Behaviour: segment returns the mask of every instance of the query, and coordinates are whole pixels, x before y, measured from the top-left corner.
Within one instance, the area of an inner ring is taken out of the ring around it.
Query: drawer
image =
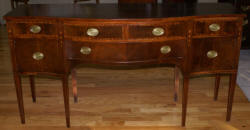
[[[67,58],[71,60],[79,60],[85,62],[95,62],[106,63],[121,62],[126,61],[126,43],[102,43],[94,42],[96,43],[82,42],[76,42],[65,40]]]
[[[201,38],[193,39],[193,41],[191,49],[192,56],[191,65],[191,71],[194,72],[199,72],[221,70],[231,70],[236,69],[237,59],[237,42],[236,38],[230,37],[225,37],[223,38]]]
[[[196,36],[202,35],[206,36],[213,35],[236,35],[237,33],[237,25],[235,20],[217,20],[216,19],[214,20],[207,19],[207,20],[202,19],[202,20],[195,21],[194,30],[193,35]]]
[[[128,29],[129,34],[129,38],[134,39],[138,38],[141,39],[157,38],[161,38],[166,37],[164,38],[171,37],[185,37],[187,33],[187,29],[188,27],[186,22],[173,22],[171,23],[165,23],[150,25],[129,25],[129,31]]]
[[[147,43],[99,43],[75,42],[69,41],[65,41],[66,45],[66,49],[67,55],[69,60],[79,60],[84,62],[97,63],[134,63],[138,62],[142,63],[147,62],[153,62],[158,63],[162,61],[163,60],[174,59],[174,61],[178,60],[183,58],[186,51],[186,47],[185,40],[178,40],[176,41],[172,41],[151,43],[153,42]]]
[[[122,37],[122,26],[109,26],[111,25],[103,26],[90,26],[72,25],[65,25],[64,28],[64,34],[66,38],[69,37],[80,37],[94,39],[121,39]]]
[[[57,45],[58,41],[56,40],[36,39],[15,39],[15,50],[17,63],[18,67],[18,71],[23,72],[45,72],[58,73],[62,73],[64,72],[63,65],[63,54],[62,49],[58,43]]]
[[[143,61],[158,60],[158,61],[166,59],[183,59],[186,51],[186,41],[184,40],[172,40],[170,41],[162,42],[158,42],[140,43],[129,43],[127,47],[128,51],[128,61]]]
[[[25,34],[44,35],[56,35],[58,34],[58,30],[56,25],[54,24],[38,23],[14,23],[13,26],[11,26],[13,29],[13,33],[14,35]]]

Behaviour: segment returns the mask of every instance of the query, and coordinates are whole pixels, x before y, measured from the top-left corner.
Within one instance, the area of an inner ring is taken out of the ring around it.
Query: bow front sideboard
[[[189,77],[205,74],[212,74],[216,75],[225,74],[230,74],[230,80],[228,102],[226,120],[230,121],[235,86],[241,40],[243,15],[238,13],[231,4],[201,3],[190,4],[184,3],[168,3],[164,4],[135,4],[131,5],[127,4],[102,4],[96,5],[92,4],[76,5],[29,5],[21,6],[8,13],[5,17],[7,24],[7,28],[12,59],[14,77],[16,89],[21,122],[25,124],[25,120],[21,82],[21,75],[30,75],[31,87],[34,87],[34,75],[50,75],[62,78],[66,120],[67,126],[70,127],[69,93],[68,82],[68,77],[73,69],[79,64],[97,64],[109,66],[135,66],[167,64],[176,65],[181,70],[183,77],[182,108],[182,126],[185,126],[187,106]]]

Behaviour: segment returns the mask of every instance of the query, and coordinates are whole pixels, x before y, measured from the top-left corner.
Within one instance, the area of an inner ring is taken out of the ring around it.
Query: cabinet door
[[[23,72],[40,72],[59,73],[63,73],[64,71],[63,62],[63,58],[62,45],[59,45],[58,41],[55,39],[56,40],[50,39],[15,39],[15,50],[16,58],[18,69],[18,71]]]
[[[232,37],[226,37],[222,38],[199,38],[193,39],[193,41],[191,47],[191,51],[192,55],[191,56],[191,64],[190,69],[191,67],[191,72],[213,72],[221,70],[222,71],[232,70],[236,69],[237,59],[237,53],[238,51],[236,38]]]

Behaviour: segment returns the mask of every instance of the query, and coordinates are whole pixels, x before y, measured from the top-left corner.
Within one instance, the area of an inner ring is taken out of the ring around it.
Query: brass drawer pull
[[[91,48],[87,47],[86,48],[85,46],[81,48],[80,51],[81,53],[85,55],[89,55],[91,52]]]
[[[89,28],[87,31],[87,35],[90,36],[94,37],[98,35],[99,34],[99,30],[95,28]]]
[[[157,27],[158,28],[154,28],[152,32],[153,35],[156,36],[162,36],[165,32],[163,28]]]
[[[211,50],[207,52],[207,57],[211,59],[216,58],[218,55],[217,51],[213,50]]]
[[[250,6],[242,6],[241,9],[246,12],[246,11],[250,10]]]
[[[246,19],[245,21],[244,19],[243,26],[244,26],[248,24],[248,19]]]
[[[220,30],[220,25],[218,24],[213,24],[209,25],[210,32],[211,31],[215,32]]]
[[[34,55],[32,56],[34,60],[42,60],[44,58],[44,54],[40,52],[36,52],[32,54]]]
[[[160,50],[162,54],[166,54],[171,52],[171,47],[169,46],[162,46]]]
[[[39,25],[32,25],[30,28],[30,32],[35,33],[35,34],[40,33],[42,29],[41,28]]]

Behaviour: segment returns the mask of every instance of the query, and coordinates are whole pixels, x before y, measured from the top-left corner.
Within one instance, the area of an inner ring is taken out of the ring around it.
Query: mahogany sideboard
[[[226,120],[230,121],[235,86],[239,55],[241,44],[242,26],[244,15],[239,13],[232,5],[223,3],[218,4],[214,3],[167,3],[163,4],[123,4],[119,5],[115,4],[101,4],[97,5],[93,4],[75,5],[27,5],[21,6],[8,13],[5,17],[7,24],[9,42],[12,58],[13,70],[21,122],[25,124],[25,120],[21,82],[21,76],[26,75],[30,76],[33,98],[35,101],[34,86],[34,75],[50,75],[62,78],[66,120],[67,127],[70,127],[69,93],[68,82],[68,77],[77,64],[97,64],[109,66],[133,66],[166,64],[170,64],[178,66],[183,76],[182,109],[182,126],[185,126],[188,96],[189,78],[195,76],[205,74],[212,74],[216,75],[215,95],[218,94],[219,80],[220,74],[230,74],[230,80]]]

